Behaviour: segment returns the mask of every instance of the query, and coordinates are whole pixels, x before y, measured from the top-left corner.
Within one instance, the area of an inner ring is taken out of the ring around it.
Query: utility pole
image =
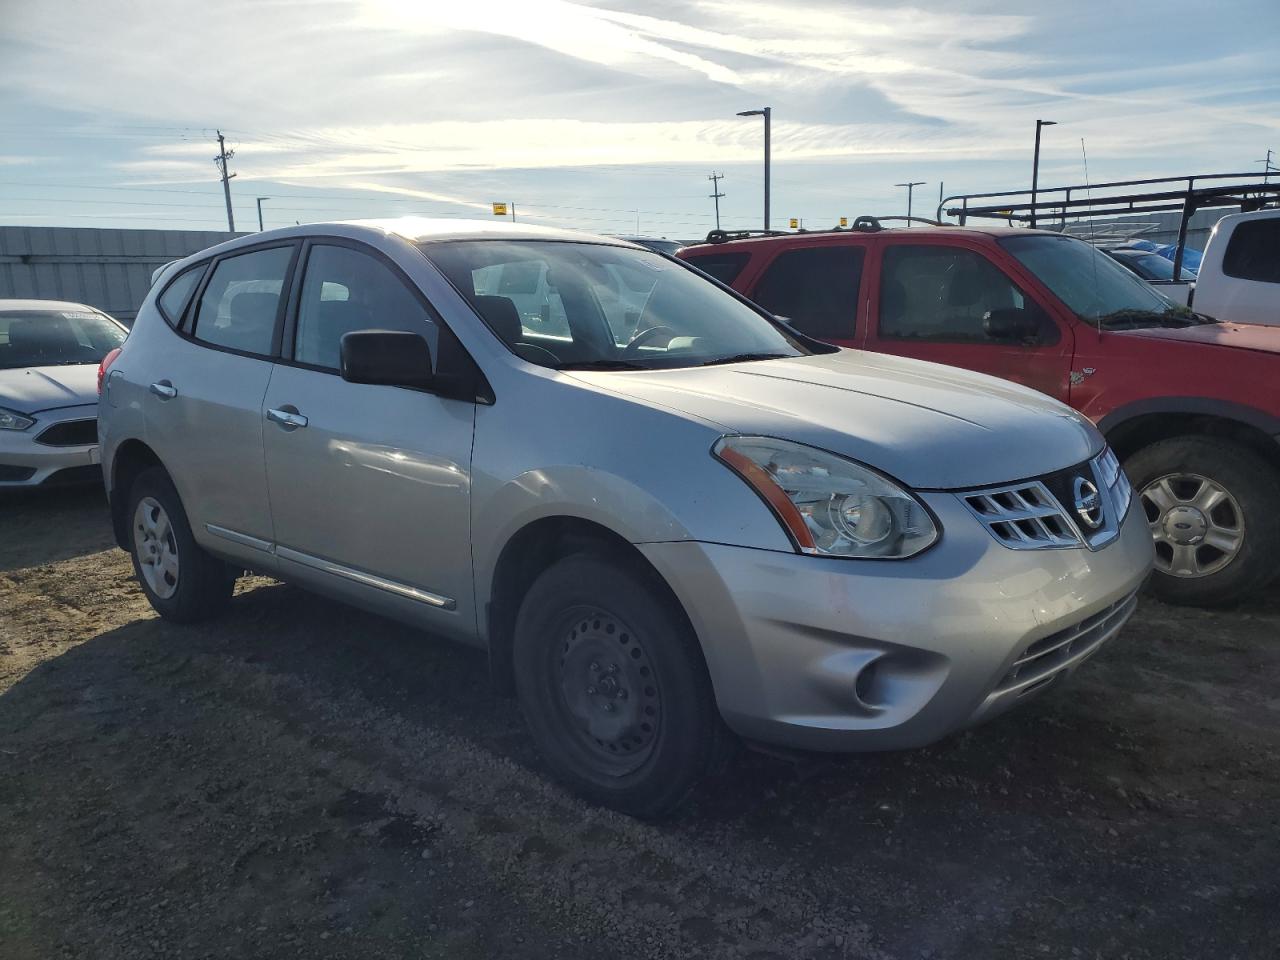
[[[1266,184],[1269,180],[1269,174],[1272,172],[1280,172],[1280,167],[1276,167],[1272,162],[1273,150],[1269,148],[1264,159],[1253,162],[1264,164],[1264,176],[1263,183]]]
[[[224,191],[229,232],[235,232],[234,219],[229,184],[229,180],[237,174],[227,172],[227,163],[234,155],[234,150],[230,151],[226,150],[224,137],[218,129],[217,136],[220,151],[219,156],[214,158],[214,162],[219,168]]]
[[[262,201],[271,199],[271,197],[257,197],[256,200],[259,225],[259,232],[263,232],[264,228],[262,206]]]
[[[907,216],[907,226],[910,227],[911,221],[913,198],[913,192],[914,186],[921,185],[925,185],[926,182],[920,181],[908,182],[895,184],[896,187],[906,187],[908,191]]]
[[[770,177],[771,155],[771,107],[765,107],[761,109],[740,112],[736,115],[744,117],[762,116],[764,121],[764,195],[763,228],[768,232],[770,225]]]
[[[1029,226],[1034,229],[1037,224],[1037,211],[1036,207],[1038,186],[1038,170],[1040,153],[1041,129],[1045,126],[1056,125],[1056,121],[1048,121],[1036,119],[1033,163],[1033,172],[1031,194],[1031,205]]]
[[[713,182],[713,194],[709,196],[714,199],[715,206],[715,212],[716,230],[720,229],[719,199],[726,195],[718,189],[718,181],[724,177],[724,173],[718,173],[714,172],[707,178]]]

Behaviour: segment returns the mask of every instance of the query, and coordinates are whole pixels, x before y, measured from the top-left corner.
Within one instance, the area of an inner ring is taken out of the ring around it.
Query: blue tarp
[[[1148,240],[1136,239],[1128,242],[1127,246],[1152,252],[1172,262],[1176,257],[1176,244],[1157,244]],[[1198,271],[1201,263],[1203,251],[1188,247],[1184,249],[1183,266]]]

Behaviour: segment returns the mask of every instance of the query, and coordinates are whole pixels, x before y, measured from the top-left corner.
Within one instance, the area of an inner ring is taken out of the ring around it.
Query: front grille
[[[35,442],[52,446],[79,446],[97,443],[97,423],[95,418],[74,420],[53,424],[35,438]]]
[[[21,482],[29,479],[35,474],[35,468],[31,467],[14,465],[0,464],[0,482]]]
[[[1131,501],[1131,488],[1114,452],[1108,448],[1091,461],[1041,477],[1008,485],[963,491],[959,495],[967,507],[983,524],[995,539],[1011,549],[1042,549],[1086,546],[1093,551],[1115,540]],[[1088,496],[1095,492],[1094,510],[1083,510],[1077,500]]]
[[[1002,693],[1017,689],[1024,694],[1046,684],[1059,669],[1090,654],[1118,631],[1133,612],[1137,603],[1136,591],[1076,624],[1029,644],[997,685],[995,693]]]

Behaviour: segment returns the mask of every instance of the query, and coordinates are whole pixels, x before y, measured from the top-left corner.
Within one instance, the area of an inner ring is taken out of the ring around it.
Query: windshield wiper
[[[1200,325],[1209,322],[1217,322],[1189,311],[1168,311],[1162,312],[1138,309],[1123,309],[1097,317],[1099,328],[1108,330],[1133,329],[1148,327],[1175,328]]]
[[[617,359],[598,359],[582,361],[566,362],[556,365],[553,369],[562,370],[640,370],[651,369],[648,365],[633,361]]]
[[[713,359],[697,364],[697,366],[706,366],[763,360],[791,358],[795,355],[788,354],[759,352],[743,353]]]

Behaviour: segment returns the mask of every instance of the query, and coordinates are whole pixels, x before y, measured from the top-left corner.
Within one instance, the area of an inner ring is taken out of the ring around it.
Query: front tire
[[[558,561],[537,578],[523,600],[516,620],[513,652],[518,698],[539,750],[555,776],[588,800],[639,817],[658,817],[676,808],[723,754],[727,732],[717,708],[698,642],[678,605],[654,575],[600,555],[576,554]]]
[[[1199,606],[1216,606],[1234,603],[1267,584],[1278,572],[1276,557],[1280,552],[1280,511],[1275,499],[1280,480],[1274,468],[1246,446],[1213,437],[1185,436],[1161,441],[1139,450],[1124,463],[1137,499],[1135,506],[1144,510],[1155,541],[1155,572],[1150,582],[1151,592],[1166,603]]]
[[[204,551],[195,541],[178,493],[167,473],[158,466],[140,473],[129,490],[130,549],[135,575],[149,602],[162,618],[176,622],[187,623],[207,619],[220,611],[231,597],[236,577],[232,568]]]

